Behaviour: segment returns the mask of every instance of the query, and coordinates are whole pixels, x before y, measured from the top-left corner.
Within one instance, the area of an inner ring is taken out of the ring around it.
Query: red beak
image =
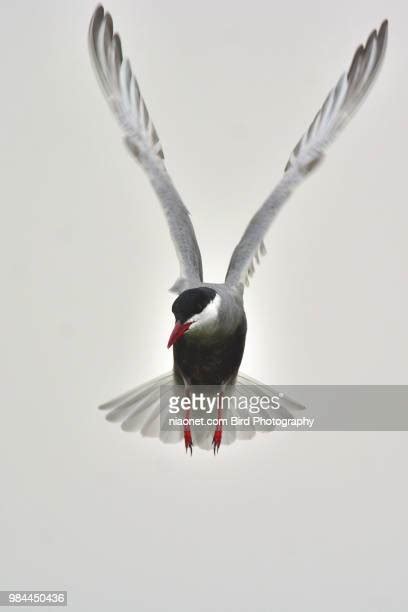
[[[189,328],[191,325],[191,323],[181,323],[177,321],[176,322],[174,328],[170,336],[167,346],[167,348],[169,348],[177,342],[185,333]]]

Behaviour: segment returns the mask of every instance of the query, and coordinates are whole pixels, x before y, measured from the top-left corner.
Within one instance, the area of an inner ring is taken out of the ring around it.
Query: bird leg
[[[189,422],[190,420],[190,408],[186,413],[186,414],[185,418],[187,422],[183,425],[184,439],[184,440],[186,452],[187,454],[189,449],[192,457],[192,448],[193,446],[191,430]],[[188,394],[191,397],[190,391]]]
[[[191,426],[188,425],[184,426],[184,438],[186,453],[187,453],[189,449],[192,456],[192,449],[193,445],[191,432],[190,427]]]
[[[222,392],[217,397],[217,422],[214,434],[212,443],[213,447],[214,455],[217,453],[218,454],[222,439],[222,420],[220,419],[220,415],[222,418],[222,407],[221,402]]]

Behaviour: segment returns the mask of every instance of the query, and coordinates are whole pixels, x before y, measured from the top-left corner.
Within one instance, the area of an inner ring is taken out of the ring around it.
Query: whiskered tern
[[[188,425],[172,436],[159,427],[161,412],[160,387],[166,385],[183,385],[188,393],[194,385],[216,385],[221,391],[228,385],[253,385],[260,390],[264,385],[239,372],[245,345],[247,326],[243,302],[244,288],[254,271],[254,265],[265,252],[264,238],[277,214],[294,190],[321,161],[328,146],[346,124],[365,97],[379,72],[386,49],[388,25],[387,21],[371,33],[365,45],[360,45],[355,53],[348,71],[342,74],[308,128],[291,153],[280,181],[251,219],[230,260],[224,284],[204,282],[201,255],[189,213],[182,201],[167,171],[161,142],[147,109],[129,61],[123,58],[120,37],[114,30],[111,16],[99,5],[93,15],[89,29],[89,46],[92,62],[102,90],[122,129],[127,148],[145,171],[162,206],[176,251],[180,267],[179,277],[171,289],[179,295],[171,307],[176,321],[167,345],[173,349],[174,365],[171,372],[150,381],[102,406],[108,413],[108,420],[121,422],[124,430],[140,430],[143,435],[157,435],[164,441],[184,440],[186,450],[192,451],[193,444],[218,452],[221,442],[229,443],[238,438],[250,437],[255,432],[224,431],[218,422],[211,434],[194,436]],[[296,403],[288,400],[287,406],[296,407]]]

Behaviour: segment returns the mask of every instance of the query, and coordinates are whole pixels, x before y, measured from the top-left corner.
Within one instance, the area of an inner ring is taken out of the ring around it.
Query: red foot
[[[193,444],[192,440],[191,431],[189,430],[184,430],[184,438],[186,453],[187,453],[189,449],[192,457],[192,450]]]
[[[220,444],[221,446],[222,436],[222,430],[220,429],[216,429],[214,433],[212,444],[213,445],[214,455],[219,452]]]

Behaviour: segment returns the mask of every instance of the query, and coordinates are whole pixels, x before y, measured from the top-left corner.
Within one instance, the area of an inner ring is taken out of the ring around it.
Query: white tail
[[[100,406],[100,410],[107,411],[106,419],[111,422],[120,423],[123,430],[129,432],[139,431],[142,436],[159,438],[163,443],[177,443],[183,441],[183,430],[168,431],[160,426],[165,422],[169,413],[169,403],[163,400],[163,392],[170,397],[179,387],[173,372],[168,372],[141,385]],[[235,384],[239,386],[239,395],[261,395],[268,396],[277,395],[277,391],[240,372]],[[213,432],[200,426],[191,428],[193,445],[205,450],[212,450]],[[252,439],[255,435],[256,431],[254,427],[248,427],[244,431],[234,428],[223,431],[222,445],[228,445],[237,440],[245,440]],[[293,410],[304,409],[301,405],[286,396],[282,401],[280,408],[269,415],[284,418],[290,418]],[[168,387],[164,391],[160,389],[164,387]],[[229,416],[233,416],[232,409]]]

